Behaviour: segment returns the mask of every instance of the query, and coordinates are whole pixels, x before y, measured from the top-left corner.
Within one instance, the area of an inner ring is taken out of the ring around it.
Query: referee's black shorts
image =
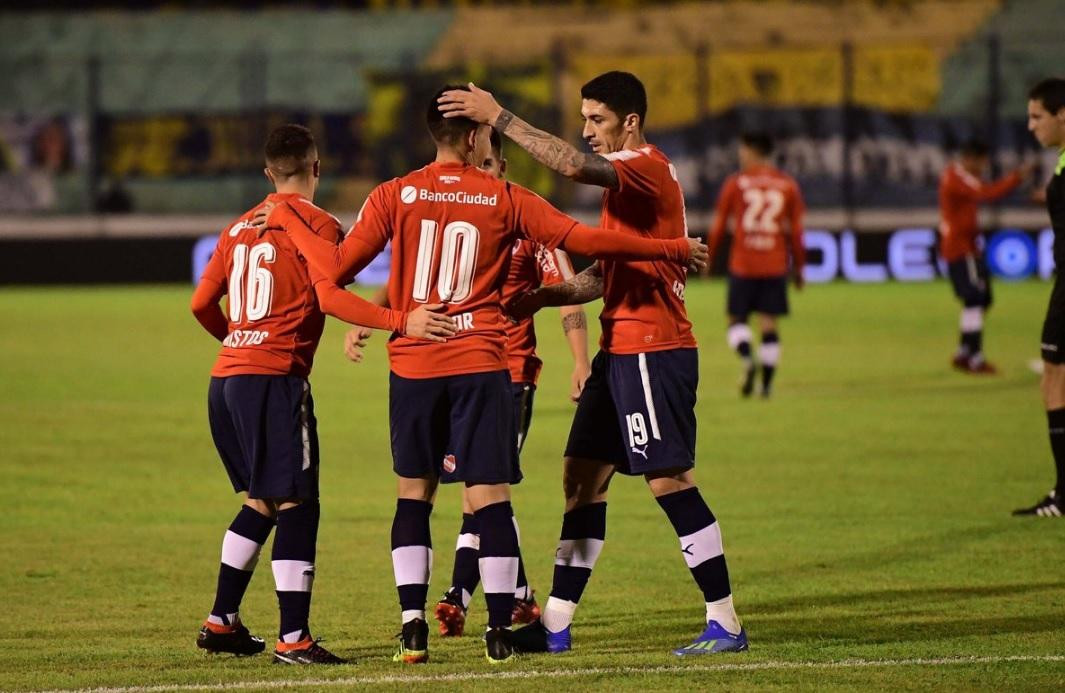
[[[1065,363],[1065,285],[1059,273],[1055,278],[1048,306],[1041,337],[1041,350],[1043,360],[1049,363],[1056,364]]]

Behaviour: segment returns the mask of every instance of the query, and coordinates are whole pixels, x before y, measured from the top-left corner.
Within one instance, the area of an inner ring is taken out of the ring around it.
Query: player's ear
[[[320,160],[316,159],[312,165],[312,175],[315,179],[320,177]]]
[[[506,174],[507,168],[507,160],[504,158],[500,158],[500,175],[502,176]]]
[[[468,150],[472,152],[476,150],[476,141],[478,132],[478,128],[475,128],[467,132],[466,139],[466,143]]]
[[[275,184],[274,178],[272,173],[268,167],[263,169],[264,174],[265,176],[271,184]]]
[[[635,132],[639,130],[640,124],[640,119],[638,115],[630,112],[626,117],[623,123],[625,129],[630,132]]]

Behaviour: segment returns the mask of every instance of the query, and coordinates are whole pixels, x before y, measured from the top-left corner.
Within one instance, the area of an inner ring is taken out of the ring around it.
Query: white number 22
[[[479,230],[471,224],[463,221],[453,221],[444,226],[437,280],[437,291],[441,301],[459,305],[471,295],[479,243]],[[428,302],[432,283],[432,272],[439,225],[435,220],[422,219],[419,244],[412,293],[414,300],[423,303]]]
[[[269,314],[272,302],[274,283],[273,277],[269,269],[260,265],[273,263],[276,257],[276,248],[267,242],[250,247],[244,244],[236,244],[233,249],[233,263],[229,281],[229,310],[231,322],[242,323],[242,312],[249,323],[261,319]]]
[[[750,232],[775,233],[779,232],[778,219],[785,203],[785,197],[781,191],[773,189],[748,188],[743,195],[746,206],[742,221],[744,229]]]

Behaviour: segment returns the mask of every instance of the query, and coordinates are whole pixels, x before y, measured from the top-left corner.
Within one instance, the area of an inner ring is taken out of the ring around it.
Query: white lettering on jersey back
[[[497,207],[498,199],[498,193],[490,196],[483,193],[472,194],[465,191],[443,192],[434,191],[419,187],[417,191],[417,199],[430,202],[451,203]],[[408,186],[401,191],[401,200],[406,203],[414,202],[413,192],[415,188]]]
[[[249,228],[253,228],[253,224],[249,220],[245,220],[236,223],[230,228],[229,233],[230,236],[233,237],[237,236],[242,230]]]

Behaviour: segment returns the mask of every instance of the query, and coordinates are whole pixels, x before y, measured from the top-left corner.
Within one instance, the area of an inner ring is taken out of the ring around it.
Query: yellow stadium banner
[[[940,58],[930,47],[922,45],[903,45],[901,46],[869,47],[856,48],[854,52],[854,101],[859,105],[895,112],[927,112],[934,108],[941,90]]]
[[[711,51],[703,62],[693,54],[604,56],[580,55],[572,58],[565,76],[564,92],[576,94],[582,84],[597,75],[610,70],[630,71],[640,77],[648,91],[648,124],[653,128],[682,126],[698,120],[699,88],[707,88],[706,101],[711,114],[742,105],[793,107],[837,107],[842,103],[844,92],[844,62],[842,46],[817,48]],[[929,46],[914,45],[856,47],[853,52],[853,104],[895,112],[924,112],[933,109],[941,87],[939,58]],[[576,113],[566,109],[571,125],[577,125]],[[700,69],[706,71],[699,80]]]

